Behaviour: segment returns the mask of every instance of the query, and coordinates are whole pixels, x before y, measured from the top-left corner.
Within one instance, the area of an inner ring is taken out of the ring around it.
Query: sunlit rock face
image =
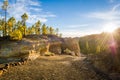
[[[39,42],[33,41],[29,41],[25,39],[21,40],[23,41],[8,41],[5,45],[5,43],[1,45],[0,54],[0,58],[6,58],[9,60],[7,61],[12,60],[14,61],[15,60],[20,60],[22,58],[26,58],[32,60],[36,59],[37,58],[39,54],[36,50],[36,47],[38,47]]]
[[[71,53],[75,53],[71,55],[81,56],[80,55],[80,49],[78,41],[74,40],[76,39],[69,38],[65,38],[64,40],[63,38],[62,47],[63,54],[65,49],[69,49],[69,50],[73,52]]]

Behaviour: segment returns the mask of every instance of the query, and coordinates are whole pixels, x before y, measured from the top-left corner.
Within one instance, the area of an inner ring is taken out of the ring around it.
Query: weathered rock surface
[[[78,43],[79,42],[74,39],[70,38],[65,38],[64,40],[63,38],[62,46],[62,50],[68,49],[74,52],[76,56],[80,56],[80,48]]]
[[[80,50],[79,45],[75,39],[69,38],[60,38],[56,36],[50,35],[45,36],[35,35],[29,35],[27,36],[20,41],[0,41],[0,59],[4,58],[8,58],[6,60],[10,61],[14,60],[19,61],[20,58],[26,58],[26,57],[30,59],[33,59],[37,57],[38,57],[38,53],[39,55],[43,55],[47,52],[50,52],[56,54],[64,54],[63,50],[64,51],[67,48],[71,50],[72,51],[72,55],[74,55],[79,56],[80,54]],[[5,61],[0,61],[3,62]],[[31,56],[29,55],[33,55]],[[34,55],[34,57],[33,56]]]

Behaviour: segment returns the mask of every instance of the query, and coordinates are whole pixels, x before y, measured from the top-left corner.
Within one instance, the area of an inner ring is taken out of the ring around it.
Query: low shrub
[[[73,55],[74,56],[75,55],[74,51],[69,50],[67,47],[64,51],[65,54],[69,55]]]
[[[45,52],[45,54],[43,55],[48,56],[54,56],[55,54],[51,52]]]

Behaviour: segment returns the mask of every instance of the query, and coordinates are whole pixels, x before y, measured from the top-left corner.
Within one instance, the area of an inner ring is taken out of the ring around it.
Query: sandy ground
[[[63,56],[53,56],[49,57],[41,56],[40,57],[33,61],[28,61],[28,63],[24,65],[17,66],[9,68],[8,71],[3,74],[0,78],[0,80],[106,80],[104,79],[98,79],[98,75],[97,77],[93,70],[88,70],[87,66],[83,61],[85,57],[81,57],[69,56],[61,55]]]

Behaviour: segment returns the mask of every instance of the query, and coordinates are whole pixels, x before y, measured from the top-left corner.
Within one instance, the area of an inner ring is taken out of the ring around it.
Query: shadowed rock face
[[[49,51],[54,53],[57,54],[63,54],[69,55],[63,52],[65,51],[63,50],[69,49],[72,53],[72,55],[79,56],[80,56],[80,49],[79,44],[77,40],[72,38],[62,38],[64,39],[55,40],[57,41],[50,42],[50,46]]]
[[[65,38],[64,40],[63,38],[62,47],[62,48],[63,53],[65,49],[68,49],[74,52],[76,56],[80,56],[80,49],[78,41],[74,40],[76,39],[69,38]]]
[[[50,45],[49,51],[56,54],[62,54],[61,43],[62,42],[59,42],[55,41],[57,42],[52,42]]]

